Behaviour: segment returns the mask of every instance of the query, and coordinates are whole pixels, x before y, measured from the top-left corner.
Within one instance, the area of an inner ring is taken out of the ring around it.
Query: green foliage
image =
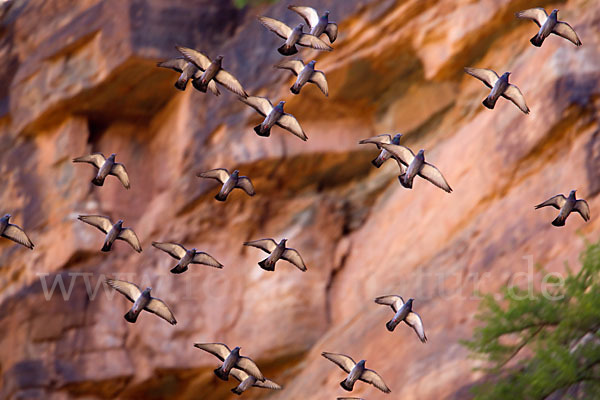
[[[502,301],[498,302],[491,296],[486,296],[482,302],[477,318],[483,324],[475,329],[473,340],[463,342],[475,355],[487,361],[488,366],[482,369],[490,375],[485,381],[474,388],[475,399],[544,399],[551,395],[567,398],[600,398],[600,243],[589,246],[581,255],[582,269],[577,273],[568,270],[563,284],[555,277],[547,282],[558,284],[551,290],[529,294],[524,291],[505,288]]]
[[[232,0],[235,6],[236,7],[241,9],[242,8],[248,5],[251,6],[257,5],[265,3],[274,3],[278,1],[279,0]]]

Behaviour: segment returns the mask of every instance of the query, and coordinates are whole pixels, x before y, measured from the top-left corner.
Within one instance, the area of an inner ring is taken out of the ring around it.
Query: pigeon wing
[[[261,240],[257,240],[248,242],[244,242],[245,247],[246,246],[250,246],[258,248],[266,252],[266,253],[270,253],[277,247],[277,243],[272,239],[259,239]]]
[[[106,160],[102,153],[95,153],[90,155],[80,157],[73,159],[74,164],[75,163],[80,163],[82,162],[89,163],[97,167],[97,168],[101,168],[103,164],[104,164]]]
[[[404,301],[402,297],[401,296],[393,295],[387,295],[389,296],[384,296],[378,297],[375,299],[375,303],[383,305],[387,305],[392,307],[392,308],[395,313],[404,305]]]
[[[204,178],[209,178],[218,180],[219,182],[223,184],[229,179],[230,175],[227,169],[222,168],[218,168],[197,174],[197,176]]]
[[[432,183],[436,186],[440,188],[449,193],[453,191],[442,174],[436,167],[429,163],[425,162],[419,174],[422,177]]]
[[[2,236],[31,249],[35,246],[33,244],[27,235],[19,226],[12,224],[8,224],[2,234]]]
[[[392,154],[392,155],[398,162],[407,166],[411,164],[415,157],[414,153],[408,148],[404,146],[391,144],[386,144],[382,143],[381,146],[386,150]]]
[[[231,351],[226,344],[219,343],[197,343],[193,346],[210,353],[218,358],[223,361],[230,355]]]
[[[518,18],[523,19],[528,19],[534,21],[540,28],[544,24],[548,16],[546,12],[543,8],[533,8],[522,11],[518,12],[514,15]]]
[[[555,208],[560,210],[565,204],[567,200],[565,196],[561,194],[559,194],[547,200],[546,201],[535,206],[535,210],[546,206],[551,206]]]
[[[176,48],[188,61],[192,62],[195,66],[204,71],[208,68],[211,63],[211,61],[207,56],[196,50],[189,48],[181,46],[176,46]]]
[[[464,69],[466,73],[478,79],[491,89],[492,89],[499,78],[496,72],[492,70],[488,69],[475,68],[465,67]]]
[[[275,65],[274,67],[280,69],[287,69],[291,71],[296,75],[298,75],[302,71],[305,66],[305,64],[300,60],[285,60]]]
[[[255,109],[258,113],[265,117],[273,110],[273,106],[269,100],[265,98],[261,97],[250,96],[246,98],[239,98],[239,100],[251,107]]]
[[[588,203],[584,200],[577,200],[574,207],[574,211],[578,212],[583,218],[586,222],[590,220],[590,211]]]
[[[263,381],[256,381],[253,386],[261,388],[276,390],[281,390],[282,388],[283,387],[273,381],[269,380],[270,379],[266,379]]]
[[[241,355],[236,364],[236,367],[251,375],[260,381],[264,381],[265,379],[262,373],[254,361],[247,357],[242,356]]]
[[[91,225],[99,229],[106,234],[112,229],[112,224],[109,218],[103,216],[95,215],[81,215],[77,218],[83,222]]]
[[[283,253],[282,256],[283,259],[291,263],[301,270],[306,272],[307,268],[301,256],[297,250],[289,248],[286,248]]]
[[[212,80],[208,83],[207,87],[215,96],[219,96],[221,94],[217,87],[216,82],[213,80]]]
[[[308,47],[319,50],[332,51],[333,49],[332,47],[319,38],[313,35],[303,33],[298,40],[298,44],[302,46]]]
[[[107,278],[106,283],[114,289],[125,296],[129,300],[134,303],[141,294],[140,288],[136,285],[132,283],[125,281]]]
[[[177,322],[172,312],[169,308],[165,302],[157,298],[152,298],[146,307],[144,308],[145,310],[155,314],[164,319],[174,326]]]
[[[180,73],[182,73],[185,68],[189,62],[183,57],[179,57],[177,58],[176,58],[157,63],[158,68],[159,67],[166,68],[174,70]]]
[[[236,368],[232,368],[230,371],[230,375],[234,377],[236,379],[241,382],[245,381],[250,375],[249,375],[245,372],[241,370]]]
[[[288,38],[292,32],[292,29],[284,23],[275,19],[263,16],[258,18],[261,24],[271,31],[279,36],[284,39]]]
[[[302,128],[299,123],[294,116],[290,114],[284,113],[279,119],[276,124],[281,127],[287,130],[300,138],[305,141],[308,139]]]
[[[359,141],[359,144],[374,144],[379,148],[381,144],[389,144],[393,141],[391,135],[387,134],[381,134],[383,135],[379,135]]]
[[[225,70],[221,69],[216,75],[214,79],[221,84],[231,91],[239,96],[248,97],[248,95],[239,81],[230,73]]]
[[[581,47],[582,43],[575,31],[568,23],[564,22],[558,22],[553,29],[552,33],[554,33],[570,41],[576,45]]]
[[[314,71],[309,81],[313,83],[328,97],[328,85],[325,74],[321,71]]]
[[[327,28],[326,26],[325,32],[327,35],[331,43],[335,42],[336,39],[338,34],[338,25],[334,23],[328,23]]]
[[[110,172],[110,175],[112,175],[116,176],[126,189],[130,189],[130,183],[127,171],[126,170],[124,165],[120,163],[115,163],[112,168]]]
[[[287,8],[297,13],[304,19],[311,29],[318,24],[320,18],[316,10],[312,7],[298,6],[291,5]]]
[[[419,338],[423,343],[427,342],[427,338],[425,334],[424,329],[423,323],[421,317],[415,312],[411,311],[404,320],[409,326],[413,328]]]
[[[512,102],[522,111],[527,115],[530,111],[526,103],[523,95],[517,86],[510,84],[507,88],[503,94],[503,96]]]
[[[122,230],[121,230],[119,234],[116,239],[125,241],[126,242],[131,245],[134,250],[139,253],[142,251],[142,248],[139,240],[137,236],[134,231],[130,228],[126,228]]]
[[[186,253],[186,249],[182,245],[175,243],[170,243],[152,242],[152,246],[161,250],[167,253],[177,260],[179,260],[184,257]]]
[[[206,265],[220,269],[223,268],[223,265],[215,259],[215,258],[204,252],[197,252],[194,256],[192,260],[192,263],[197,264],[201,264]]]
[[[322,352],[322,356],[326,358],[334,363],[344,370],[345,372],[349,373],[355,367],[356,363],[351,357],[341,354],[325,352]]]
[[[359,378],[360,380],[371,384],[380,390],[386,393],[390,393],[391,391],[385,383],[380,375],[379,375],[374,371],[369,369],[365,369]]]
[[[255,190],[251,181],[248,177],[241,176],[238,180],[236,187],[243,189],[248,195],[253,196],[255,195]]]

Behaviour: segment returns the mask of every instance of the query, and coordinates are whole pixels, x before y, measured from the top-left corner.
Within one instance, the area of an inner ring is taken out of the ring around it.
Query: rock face
[[[10,212],[37,245],[34,252],[0,239],[0,397],[8,399],[124,398],[129,399],[227,399],[235,382],[221,382],[212,374],[218,360],[192,347],[194,342],[224,342],[256,360],[267,376],[286,387],[282,392],[249,389],[245,398],[296,399],[332,399],[345,393],[339,386],[344,373],[319,355],[323,351],[346,353],[379,372],[393,391],[390,396],[359,382],[352,394],[371,399],[464,399],[480,376],[459,340],[471,337],[479,292],[491,292],[511,280],[523,287],[531,261],[561,272],[566,259],[574,265],[586,239],[597,240],[600,181],[600,5],[587,0],[561,2],[559,18],[572,23],[584,43],[581,49],[555,36],[538,49],[528,43],[537,28],[532,22],[514,20],[514,12],[540,4],[522,0],[461,1],[457,0],[308,0],[303,3],[331,11],[332,19],[341,25],[333,53],[300,52],[305,62],[314,58],[329,79],[329,99],[309,84],[298,97],[290,94],[291,75],[271,68],[280,58],[275,49],[281,41],[255,21],[256,15],[269,15],[293,24],[302,21],[281,3],[238,11],[227,1],[201,0],[47,0],[15,0],[3,6],[0,33],[0,133],[1,213]],[[286,110],[297,117],[310,139],[305,143],[276,127],[269,139],[257,137],[251,129],[261,119],[228,92],[219,97],[173,87],[177,74],[155,67],[156,61],[176,56],[175,43],[202,49],[212,57],[224,54],[224,67],[236,74],[249,93],[287,101]],[[359,139],[387,132],[403,132],[407,146],[427,149],[425,157],[441,169],[455,191],[449,195],[418,178],[411,192],[399,186],[393,160],[377,170],[368,162],[377,155],[373,146],[358,146]],[[174,327],[145,312],[134,326],[122,319],[130,303],[101,285],[104,276],[124,278],[153,288],[153,293],[170,304],[179,323]],[[481,105],[488,89],[462,72],[465,65],[512,71],[511,80],[521,88],[532,111],[528,117],[502,98],[492,112]],[[118,242],[111,253],[101,253],[102,234],[75,219],[77,215],[94,213],[122,219],[140,236],[144,250],[140,255]],[[273,274],[257,267],[264,254],[241,243],[263,237],[288,238],[290,246],[300,250],[309,269],[305,274],[281,261]],[[385,293],[415,298],[414,308],[423,318],[429,342],[424,344],[403,324],[390,334],[384,327],[392,311],[372,301]],[[102,188],[91,186],[92,166],[71,164],[71,159],[92,151],[117,154],[130,173],[132,188],[128,191],[110,177]],[[152,241],[176,241],[209,253],[225,265],[223,271],[195,265],[182,276],[168,273],[175,260],[151,246]],[[534,211],[533,206],[551,196],[573,189],[590,203],[593,219],[586,224],[574,214],[560,230],[550,225],[556,213],[549,209]],[[251,177],[258,193],[252,198],[234,191],[226,203],[215,202],[217,184],[196,177],[195,172],[220,166]],[[537,288],[542,276],[530,272]]]

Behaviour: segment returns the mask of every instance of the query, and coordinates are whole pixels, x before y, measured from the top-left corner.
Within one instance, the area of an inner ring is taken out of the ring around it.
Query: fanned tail
[[[295,45],[293,45],[289,46],[285,44],[278,48],[278,52],[283,55],[286,56],[288,56],[296,54],[298,51]]]
[[[391,320],[386,323],[386,328],[389,330],[387,331],[393,332],[397,324],[395,324],[393,320]]]
[[[139,314],[140,313],[135,313],[131,310],[129,310],[124,316],[125,320],[131,323],[135,323]]]
[[[402,186],[408,189],[412,189],[413,184],[413,180],[407,180],[406,177],[406,173],[405,173],[397,177]]]
[[[557,226],[564,226],[565,224],[566,218],[563,217],[559,215],[552,221],[552,225]]]
[[[536,34],[535,36],[530,39],[530,41],[533,45],[537,47],[541,47],[542,43],[543,43],[544,39],[540,38],[539,35]]]
[[[228,381],[229,375],[229,373],[227,373],[223,372],[221,368],[218,368],[214,370],[215,375],[222,380],[227,381]]]
[[[495,105],[497,100],[493,100],[488,97],[486,97],[482,103],[483,105],[489,109],[494,109]]]
[[[386,161],[379,156],[376,157],[376,158],[371,161],[371,162],[376,168],[380,168],[383,163]]]
[[[344,390],[348,391],[352,391],[354,384],[350,385],[345,381],[347,380],[342,380],[344,381],[340,382],[340,385]]]
[[[265,137],[269,137],[271,132],[271,128],[267,129],[263,129],[262,125],[257,125],[259,126],[254,127],[254,130],[258,136]]]

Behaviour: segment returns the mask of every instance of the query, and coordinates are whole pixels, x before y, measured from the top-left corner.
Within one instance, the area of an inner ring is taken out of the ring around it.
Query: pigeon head
[[[327,10],[326,12],[325,10],[324,16],[327,17],[328,17],[330,13],[331,12]]]
[[[237,169],[233,171],[232,175],[237,176],[239,175],[239,169],[238,171]]]
[[[283,110],[283,108],[286,102],[284,101],[280,101],[276,107],[281,108],[279,109]]]
[[[406,302],[406,306],[410,309],[412,310],[412,307],[414,299],[412,298],[411,298]]]
[[[8,219],[11,218],[11,214],[6,214],[5,213],[4,218]]]
[[[364,367],[364,366],[366,362],[366,360],[361,360],[355,365],[359,366]]]
[[[397,134],[393,137],[393,141],[399,141],[403,135],[399,133]]]
[[[112,153],[110,156],[110,158],[114,158],[113,159],[116,157],[116,153]]]
[[[420,149],[418,153],[418,155],[420,155],[424,156],[425,149],[424,151],[424,149]]]
[[[216,61],[220,61],[224,58],[223,57],[222,55],[218,55],[215,59]]]
[[[316,65],[316,60],[311,60],[313,61],[310,61],[308,65],[311,65],[309,66],[314,67],[315,63]]]
[[[118,227],[122,226],[122,225],[124,221],[120,219],[120,221],[119,219],[115,225],[120,226]]]
[[[147,287],[145,290],[145,292],[150,293],[152,289],[151,287]]]
[[[241,348],[238,346],[237,346],[230,352],[234,354],[239,354],[239,352]]]
[[[302,23],[301,23],[297,25],[296,29],[300,31],[301,32],[302,32],[304,28],[304,24]]]
[[[511,74],[511,72],[506,72],[502,75],[501,79],[503,79],[507,81],[508,81],[509,77]]]
[[[559,10],[557,9],[553,9],[552,13],[550,13],[556,15],[557,14]]]
[[[577,191],[578,190],[573,190],[570,192],[570,196],[573,196],[574,197]]]
[[[197,251],[197,249],[196,248],[192,248],[191,251],[191,252],[196,253]]]

